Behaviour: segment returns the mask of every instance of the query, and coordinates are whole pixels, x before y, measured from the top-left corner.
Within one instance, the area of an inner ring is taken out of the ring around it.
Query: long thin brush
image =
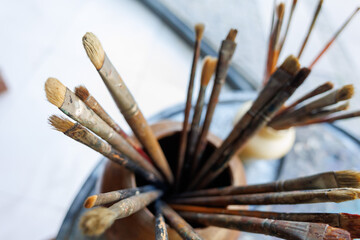
[[[163,173],[170,184],[172,184],[174,179],[171,170],[163,152],[154,134],[139,108],[135,100],[126,86],[124,82],[107,56],[100,42],[94,34],[90,33],[86,33],[83,38],[83,44],[87,54],[93,64],[99,73],[101,77],[111,94],[118,107],[137,138],[145,148],[154,162]]]
[[[135,173],[141,175],[145,179],[151,182],[158,184],[163,181],[163,179],[159,172],[147,161],[138,162],[135,160],[129,158],[125,155],[118,151],[110,145],[102,140],[82,126],[76,122],[76,124],[72,122],[67,119],[53,115],[49,119],[49,123],[57,130],[63,133],[73,139],[91,148],[100,153],[109,159]]]
[[[179,212],[182,217],[193,222],[202,224],[206,226],[214,226],[248,232],[268,235],[285,239],[304,240],[318,240],[351,239],[350,233],[342,229],[332,227],[326,224],[315,223],[297,222],[265,219],[252,217],[238,216],[233,216],[221,214],[211,214],[187,212]]]
[[[160,200],[156,200],[154,204],[155,214],[155,240],[168,240],[168,234],[166,225],[164,217],[161,211]]]
[[[201,40],[203,36],[204,28],[204,24],[196,24],[195,27],[195,32],[196,38],[195,42],[193,60],[191,70],[190,78],[188,87],[186,104],[184,112],[184,116],[183,127],[181,134],[179,145],[179,156],[177,165],[176,176],[176,189],[178,189],[181,182],[182,173],[184,162],[186,151],[187,142],[188,136],[188,124],[192,101],[193,89],[194,81],[198,59],[200,55],[200,50]]]
[[[301,204],[314,203],[333,202],[337,203],[354,200],[360,198],[360,190],[351,188],[336,188],[334,189],[308,190],[309,191],[291,191],[285,192],[245,194],[238,195],[216,196],[197,197],[187,198],[175,198],[169,199],[170,203],[193,205],[209,206],[222,207],[230,205],[254,205],[289,204]]]
[[[155,190],[155,187],[151,185],[146,185],[146,186],[119,190],[105,193],[101,193],[94,195],[88,197],[83,204],[85,208],[91,208],[111,203],[119,201],[132,196],[137,195],[141,193],[147,192],[151,190]]]
[[[321,51],[313,61],[310,65],[309,68],[312,69],[313,67],[321,57],[329,48],[340,34],[345,28],[355,15],[356,15],[360,8],[357,8],[352,14],[345,22],[340,28],[334,35]]]
[[[88,236],[98,236],[104,232],[113,224],[115,220],[127,217],[135,213],[144,208],[152,202],[161,197],[162,191],[158,190],[154,190],[127,198],[118,202],[114,204],[108,208],[101,207],[95,208],[84,213],[80,220],[79,226],[83,233]]]
[[[290,12],[289,17],[287,23],[286,29],[284,34],[280,41],[279,46],[279,56],[281,52],[281,51],[286,40],[287,36],[289,30],[293,15],[295,9],[297,5],[297,0],[293,0],[292,3]]]
[[[332,123],[339,120],[349,119],[351,118],[360,117],[360,111],[356,111],[346,114],[344,114],[332,117],[316,119],[311,120],[301,124],[297,124],[297,126],[304,126],[313,124],[326,123]]]
[[[101,118],[111,127],[118,133],[133,147],[147,160],[151,162],[150,158],[149,157],[136,142],[131,139],[121,128],[110,116],[102,107],[99,103],[89,92],[85,86],[79,86],[75,88],[75,94],[91,109]]]

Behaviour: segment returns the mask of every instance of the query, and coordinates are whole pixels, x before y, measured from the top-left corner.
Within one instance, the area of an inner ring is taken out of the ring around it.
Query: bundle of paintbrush
[[[46,95],[48,100],[76,122],[57,116],[51,116],[48,121],[57,130],[100,153],[116,164],[124,167],[145,181],[144,186],[101,193],[88,197],[84,203],[85,208],[95,208],[85,212],[80,221],[80,227],[87,236],[101,235],[114,224],[115,220],[128,217],[150,206],[154,215],[154,233],[157,239],[168,239],[166,222],[184,239],[203,239],[186,220],[198,227],[211,226],[263,234],[289,239],[348,239],[359,236],[360,216],[342,213],[281,213],[238,210],[227,210],[227,205],[294,204],[349,201],[360,197],[360,173],[352,171],[329,172],[290,180],[255,185],[206,189],[227,167],[231,158],[237,150],[243,148],[246,142],[264,126],[269,125],[275,128],[302,124],[331,118],[327,115],[346,109],[347,105],[335,108],[327,107],[350,98],[353,90],[351,86],[346,86],[321,98],[299,107],[299,103],[331,89],[332,85],[328,83],[313,91],[286,108],[282,107],[285,102],[305,80],[310,72],[310,68],[301,68],[297,58],[291,55],[276,69],[276,63],[286,36],[279,40],[279,35],[285,6],[281,5],[277,8],[277,19],[273,29],[270,44],[265,85],[251,107],[239,121],[221,145],[207,159],[204,154],[207,144],[207,136],[222,87],[225,81],[231,59],[236,47],[235,39],[238,31],[232,28],[221,44],[217,59],[209,56],[204,59],[201,77],[201,84],[191,124],[189,122],[195,75],[204,28],[202,24],[195,25],[196,40],[183,123],[178,146],[178,159],[171,159],[174,164],[174,175],[159,143],[126,85],[110,61],[96,36],[91,33],[84,34],[83,41],[86,52],[111,94],[118,107],[140,143],[129,137],[105,111],[100,104],[83,86],[77,87],[74,93],[55,78],[49,78],[45,84]],[[213,74],[215,75],[211,94],[203,122],[201,120],[206,88]],[[292,13],[297,2],[293,1]],[[221,208],[208,208],[213,206]]]

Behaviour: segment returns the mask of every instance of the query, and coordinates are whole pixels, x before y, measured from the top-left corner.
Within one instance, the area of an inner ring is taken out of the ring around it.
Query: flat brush
[[[221,208],[214,208],[197,206],[181,205],[172,204],[170,205],[175,211],[188,212],[192,212],[214,214],[224,214],[231,215],[252,217],[272,219],[276,220],[280,220],[300,222],[307,222],[322,223],[327,224],[333,227],[345,229],[350,233],[352,238],[356,238],[360,237],[360,215],[355,214],[341,213],[295,213],[273,212],[256,211],[242,210],[233,210]]]
[[[119,201],[132,196],[137,195],[141,193],[147,192],[151,190],[155,190],[155,187],[151,185],[145,185],[147,186],[133,188],[117,190],[118,191],[113,191],[105,193],[101,193],[88,197],[83,204],[85,208],[91,208],[111,203]]]
[[[227,73],[230,63],[231,59],[236,47],[235,39],[237,34],[237,29],[231,29],[228,34],[225,40],[223,40],[219,52],[217,65],[213,88],[209,101],[204,122],[196,146],[193,157],[193,167],[195,168],[198,166],[201,159],[207,143],[206,139],[210,126],[212,119],[218,100],[220,93],[222,87],[225,82]],[[196,169],[193,170],[196,171]]]
[[[180,215],[191,222],[199,223],[208,226],[217,226],[217,227],[233,229],[241,231],[263,234],[285,239],[300,240],[318,240],[351,239],[350,233],[345,230],[339,228],[335,228],[325,224],[316,223],[296,222],[278,220],[274,220],[251,217],[239,216],[234,216],[219,214],[211,214],[187,212],[180,212]]]
[[[147,160],[151,162],[150,158],[148,156],[137,143],[130,138],[113,119],[106,112],[95,98],[91,95],[90,94],[86,87],[82,86],[79,86],[75,88],[75,94],[91,109],[102,119],[111,127],[118,133],[134,148]]]
[[[137,138],[147,151],[152,160],[163,173],[170,184],[173,183],[173,176],[170,168],[162,150],[155,136],[139,108],[136,102],[124,82],[107,56],[100,42],[94,34],[90,33],[86,33],[83,38],[83,44],[87,54],[93,64],[107,87],[118,107]]]
[[[76,124],[72,122],[67,119],[53,115],[49,119],[49,123],[57,130],[63,133],[73,139],[93,149],[109,159],[135,173],[141,175],[145,179],[151,182],[156,184],[160,184],[163,180],[162,176],[157,171],[150,163],[146,162],[139,163],[134,160],[130,159],[125,155],[118,151],[110,145],[102,140],[82,126],[76,122]]]
[[[88,236],[97,236],[103,233],[113,224],[115,220],[127,217],[135,213],[144,208],[152,202],[162,196],[162,191],[158,190],[154,190],[127,198],[118,202],[114,204],[108,208],[100,207],[92,209],[84,213],[80,220],[79,226],[83,233]]]
[[[168,234],[166,225],[164,217],[161,211],[160,202],[160,200],[156,200],[154,204],[155,214],[155,240],[168,240]]]
[[[326,189],[316,190],[298,191],[278,192],[247,194],[220,196],[214,196],[183,198],[174,198],[169,200],[170,203],[193,205],[209,206],[222,207],[230,205],[261,205],[284,204],[301,204],[314,203],[333,202],[337,203],[354,200],[360,198],[360,190],[351,188],[337,188],[333,189]]]
[[[165,203],[161,202],[159,205],[162,213],[168,222],[168,224],[183,238],[181,239],[192,240],[201,240],[204,238],[201,238],[189,224],[180,216],[170,207]]]
[[[61,111],[93,132],[111,145],[117,150],[146,169],[154,169],[151,173],[156,173],[154,167],[146,160],[119,134],[104,121],[93,111],[86,106],[72,91],[67,88],[58,80],[54,78],[49,78],[45,84],[45,90],[48,101],[58,107]]]
[[[356,8],[352,15],[350,16],[340,28],[334,35],[321,51],[313,61],[310,65],[309,68],[312,69],[313,67],[321,57],[329,48],[340,34],[345,28],[355,15],[356,15],[360,8]]]
[[[348,170],[343,171],[336,171],[326,172],[308,176],[297,178],[261,184],[248,185],[244,186],[230,186],[219,188],[206,189],[190,192],[186,192],[176,195],[179,197],[210,196],[220,196],[229,195],[246,194],[255,193],[278,192],[288,191],[303,190],[325,189],[338,188],[360,188],[360,172],[356,171]]]
[[[188,136],[188,128],[189,116],[191,108],[194,81],[197,63],[200,55],[200,50],[201,40],[203,36],[204,28],[204,24],[196,24],[195,27],[195,33],[196,37],[195,41],[194,52],[191,70],[190,78],[188,87],[186,104],[185,106],[184,115],[183,128],[181,132],[179,147],[179,156],[177,164],[176,177],[176,189],[178,189],[181,182],[181,178],[186,151],[187,142]]]

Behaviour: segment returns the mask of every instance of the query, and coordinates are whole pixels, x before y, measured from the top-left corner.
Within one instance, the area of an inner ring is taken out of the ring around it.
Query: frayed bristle
[[[65,132],[71,128],[76,124],[74,123],[69,120],[65,118],[60,116],[53,115],[49,117],[48,121],[51,126],[56,130],[64,133]]]
[[[203,70],[202,68],[201,85],[203,86],[207,86],[211,78],[211,77],[215,71],[217,64],[217,59],[216,57],[206,56],[204,59]]]
[[[95,204],[96,201],[98,197],[95,195],[89,197],[85,200],[84,205],[84,207],[87,208],[92,208]]]
[[[81,217],[80,221],[79,226],[83,233],[88,236],[96,236],[100,235],[106,231],[113,223],[116,217],[115,213],[108,209],[103,207],[99,207],[94,209],[87,212]]]
[[[343,86],[341,89],[339,89],[337,93],[336,98],[339,101],[341,101],[349,99],[353,96],[354,92],[354,86],[351,84]]]
[[[300,68],[300,64],[298,60],[295,56],[291,55],[287,57],[280,67],[282,69],[292,75],[294,75],[298,72]]]
[[[59,108],[61,107],[64,101],[66,90],[66,88],[58,79],[54,78],[48,78],[46,82],[45,83],[45,88],[46,96],[48,101],[53,104]]]
[[[339,171],[335,172],[335,174],[337,181],[339,187],[347,187],[356,188],[360,188],[360,172],[356,171],[348,170],[344,170],[346,171]]]
[[[85,86],[79,86],[75,88],[75,94],[83,101],[85,101],[89,96],[90,95],[89,92]]]
[[[280,3],[277,7],[277,15],[278,19],[282,19],[284,15],[285,9],[285,5],[284,3]]]
[[[105,53],[98,38],[92,33],[91,32],[87,32],[83,37],[82,41],[87,54],[93,64],[96,68],[97,70],[101,69],[102,66],[104,61],[105,55]]]
[[[345,229],[350,232],[352,238],[360,238],[360,215],[355,214],[341,213],[340,214],[340,227]]]
[[[360,197],[360,189],[344,188],[339,188],[337,189],[332,189],[327,192],[327,197],[328,197],[330,201],[338,203],[346,201],[349,201],[357,199]]]
[[[231,29],[228,34],[226,38],[226,40],[229,40],[234,42],[238,31],[235,29]]]
[[[195,25],[194,30],[195,28],[196,40],[198,40],[198,41],[202,39],[205,27],[205,25],[201,23],[199,23]]]
[[[340,228],[336,228],[334,227],[328,226],[324,235],[323,239],[326,240],[350,240],[352,239],[350,234],[349,232],[345,230]]]

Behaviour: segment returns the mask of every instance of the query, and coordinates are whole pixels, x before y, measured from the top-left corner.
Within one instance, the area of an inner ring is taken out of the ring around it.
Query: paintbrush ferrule
[[[215,84],[223,84],[225,81],[228,69],[228,67],[236,47],[236,43],[230,40],[223,40],[219,54],[219,58],[217,67],[216,72]]]

